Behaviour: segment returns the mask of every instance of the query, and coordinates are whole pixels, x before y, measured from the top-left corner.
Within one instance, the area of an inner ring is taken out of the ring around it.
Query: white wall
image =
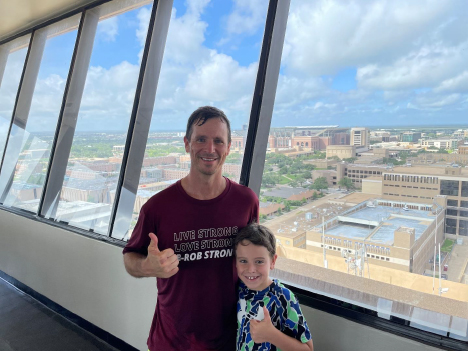
[[[121,248],[34,221],[0,210],[0,269],[65,308],[141,350],[146,350],[146,341],[156,301],[156,288],[154,279],[136,279],[129,276],[123,266]],[[437,349],[350,321],[308,307],[302,306],[313,335],[316,350],[365,351],[369,350],[390,351],[400,350],[411,351],[428,351]]]

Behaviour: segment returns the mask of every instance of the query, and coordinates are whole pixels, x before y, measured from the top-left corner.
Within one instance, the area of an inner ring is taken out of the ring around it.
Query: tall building
[[[418,142],[421,137],[421,133],[419,132],[402,132],[404,133],[400,133],[400,141],[403,142],[418,143]]]
[[[358,148],[367,148],[369,147],[370,137],[369,129],[368,128],[358,127],[354,128],[351,128],[350,137],[350,143]]]

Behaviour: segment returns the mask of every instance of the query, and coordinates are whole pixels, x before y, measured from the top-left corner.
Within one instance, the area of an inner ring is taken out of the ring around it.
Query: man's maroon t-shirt
[[[236,288],[237,274],[233,257],[233,240],[238,231],[249,223],[258,221],[258,198],[252,190],[226,179],[226,187],[222,194],[212,200],[198,200],[191,197],[183,190],[180,181],[152,197],[142,208],[138,221],[132,235],[123,252],[137,252],[147,256],[147,248],[150,243],[149,233],[154,232],[158,238],[158,248],[162,251],[171,247],[180,258],[179,272],[168,279],[157,278],[158,293],[156,309],[148,340],[148,346],[151,351],[190,350],[235,350],[236,325]]]

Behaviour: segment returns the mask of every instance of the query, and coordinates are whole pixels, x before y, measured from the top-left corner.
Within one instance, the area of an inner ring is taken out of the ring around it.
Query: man
[[[233,257],[233,240],[238,231],[251,222],[258,221],[258,199],[253,191],[222,176],[222,167],[230,151],[231,135],[229,120],[221,110],[207,106],[194,111],[188,121],[184,139],[185,147],[191,158],[190,173],[177,183],[155,195],[142,207],[138,221],[124,252],[124,263],[129,274],[136,277],[157,277],[158,296],[156,308],[147,345],[151,351],[188,350],[234,350],[236,333],[236,283],[237,277]]]

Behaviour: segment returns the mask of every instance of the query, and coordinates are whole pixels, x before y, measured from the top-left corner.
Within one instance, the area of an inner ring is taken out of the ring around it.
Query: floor
[[[85,351],[104,350],[115,351],[117,350],[43,305],[17,289],[2,279],[0,279],[0,351],[21,351],[25,350],[44,351]]]

